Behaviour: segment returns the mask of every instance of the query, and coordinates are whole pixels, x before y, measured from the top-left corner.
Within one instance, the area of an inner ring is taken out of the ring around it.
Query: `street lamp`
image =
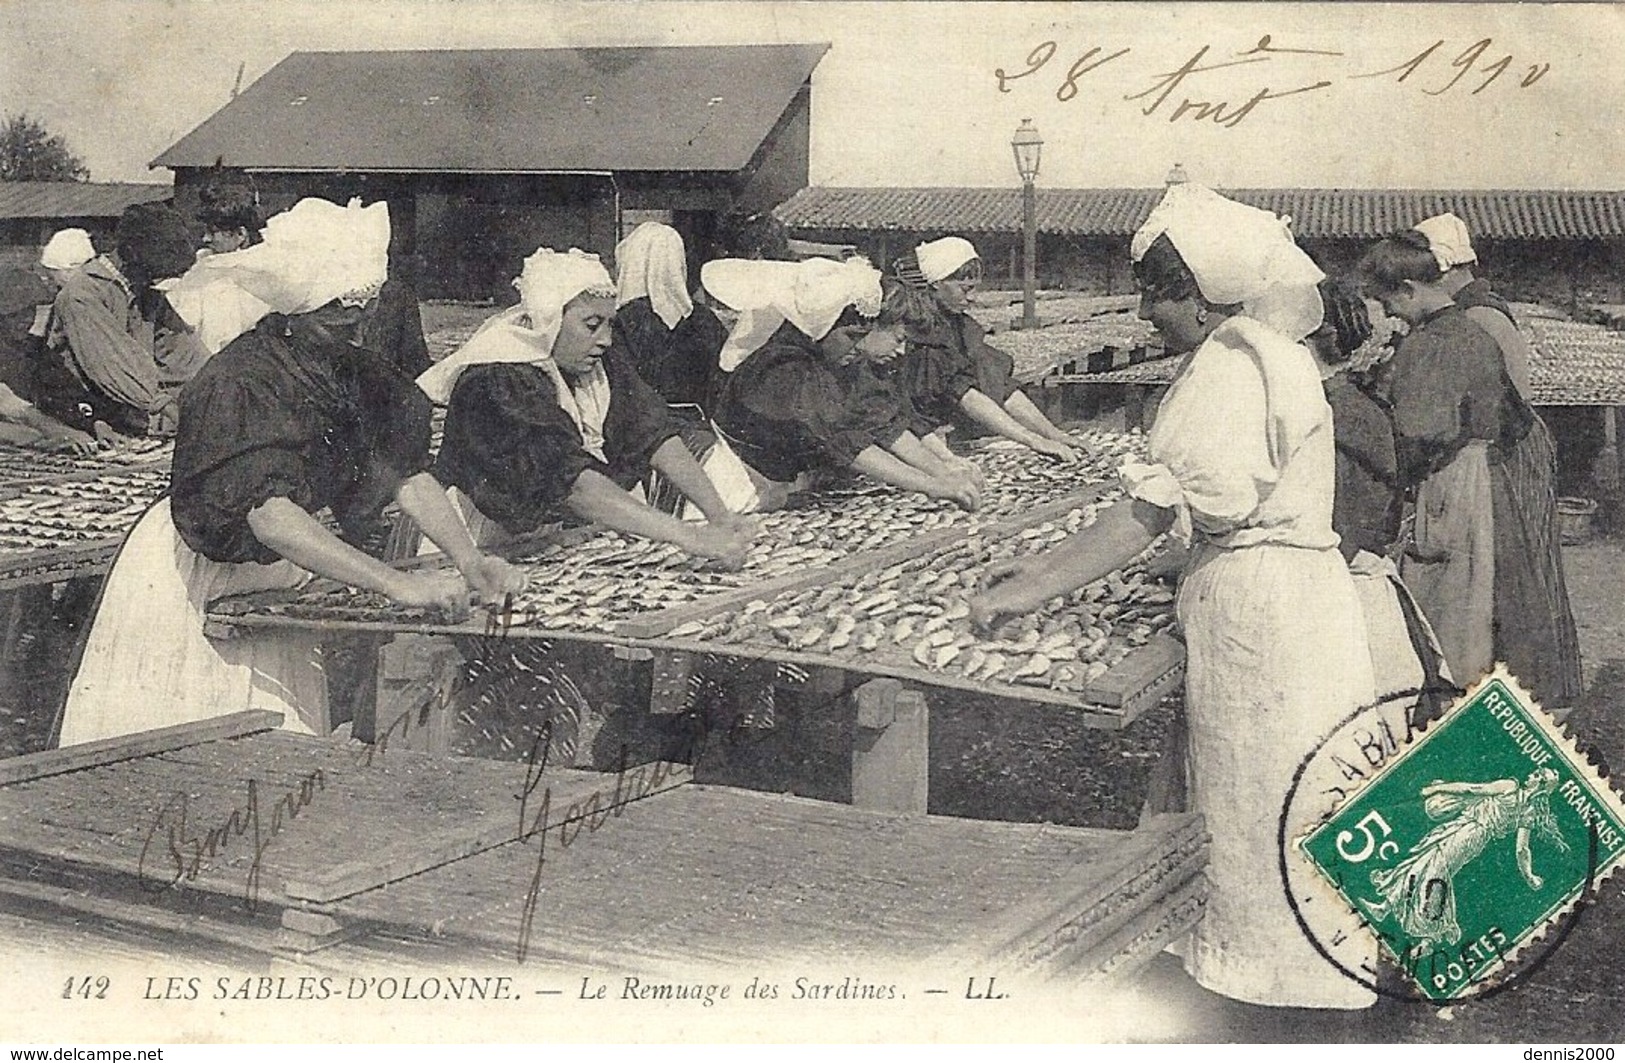
[[[1011,140],[1016,167],[1023,184],[1023,306],[1022,329],[1037,328],[1035,300],[1036,214],[1035,180],[1039,171],[1041,151],[1043,142],[1031,119],[1024,119]]]

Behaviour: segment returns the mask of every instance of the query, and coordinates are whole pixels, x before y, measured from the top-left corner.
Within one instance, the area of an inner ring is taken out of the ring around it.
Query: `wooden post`
[[[852,757],[852,805],[866,810],[918,815],[926,813],[928,804],[929,742],[928,706],[922,693],[904,689],[898,680],[883,678],[869,681],[855,690],[857,716]]]
[[[662,649],[654,652],[653,657],[649,711],[655,715],[677,715],[691,708],[690,702],[691,682],[695,669],[695,655],[688,652]]]
[[[450,751],[452,696],[462,668],[462,657],[451,644],[423,635],[402,635],[376,649],[371,691],[362,690],[356,704],[357,716],[352,726],[352,737],[374,744],[382,742],[393,748],[407,748],[441,755]]]
[[[1614,468],[1608,470],[1607,474],[1612,482],[1607,485],[1612,493],[1618,493],[1625,485],[1625,455],[1621,454],[1618,443],[1622,413],[1621,407],[1614,406],[1606,408],[1604,418],[1605,442],[1605,453],[1614,460]]]

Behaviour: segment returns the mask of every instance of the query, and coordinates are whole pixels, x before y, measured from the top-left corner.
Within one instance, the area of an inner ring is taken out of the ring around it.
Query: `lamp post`
[[[1012,138],[1011,144],[1018,173],[1023,183],[1023,302],[1022,329],[1032,329],[1037,327],[1035,299],[1036,219],[1035,179],[1039,171],[1041,150],[1043,142],[1031,119],[1024,119]]]

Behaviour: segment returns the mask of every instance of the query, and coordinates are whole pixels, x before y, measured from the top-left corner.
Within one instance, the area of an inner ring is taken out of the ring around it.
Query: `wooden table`
[[[44,921],[72,920],[170,954],[292,958],[349,969],[364,961],[442,966],[453,960],[503,966],[523,958],[535,968],[677,974],[698,969],[744,971],[855,962],[1104,980],[1126,975],[1200,917],[1206,836],[1197,816],[1162,817],[1133,833],[870,812],[822,802],[697,785],[684,764],[649,763],[619,776],[433,755],[276,733],[273,713],[243,714],[0,762],[0,907]]]

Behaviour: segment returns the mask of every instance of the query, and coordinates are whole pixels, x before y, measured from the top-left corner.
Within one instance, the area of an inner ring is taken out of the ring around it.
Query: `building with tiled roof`
[[[97,241],[104,241],[111,233],[118,218],[127,207],[138,203],[166,201],[173,195],[170,185],[133,183],[0,181],[0,265],[32,265],[45,241],[59,229],[73,227],[87,229]]]
[[[1473,234],[1485,273],[1512,297],[1561,305],[1625,302],[1625,191],[1352,189],[1235,189],[1226,195],[1292,217],[1294,230],[1312,255],[1331,273],[1347,268],[1370,242],[1446,210],[1462,217]],[[918,241],[954,232],[977,241],[992,279],[1010,283],[1020,275],[1021,190],[1012,188],[804,188],[774,211],[795,236],[851,244],[877,260],[889,261]],[[1088,189],[1039,187],[1036,198],[1039,284],[1109,294],[1133,290],[1127,264],[1127,242],[1161,196],[1161,188]]]

